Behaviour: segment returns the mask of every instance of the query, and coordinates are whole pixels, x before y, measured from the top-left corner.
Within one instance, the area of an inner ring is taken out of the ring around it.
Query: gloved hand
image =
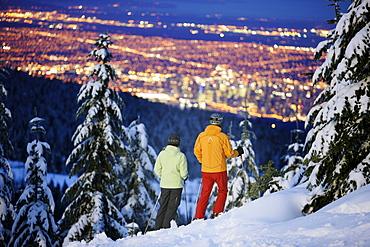
[[[239,154],[238,156],[240,156],[245,153],[244,152],[243,148],[239,146],[237,149],[237,150]]]

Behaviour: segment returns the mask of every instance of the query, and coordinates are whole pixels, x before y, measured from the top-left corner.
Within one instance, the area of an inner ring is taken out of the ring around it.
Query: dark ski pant
[[[198,219],[204,218],[210,195],[212,191],[214,183],[216,183],[218,187],[218,195],[213,209],[213,213],[217,214],[223,212],[225,204],[227,198],[228,186],[228,182],[227,171],[223,172],[213,173],[208,173],[202,172],[202,188],[201,195],[198,201],[195,218]]]
[[[176,215],[178,206],[180,205],[181,199],[182,188],[175,189],[171,189],[161,188],[161,194],[159,202],[160,202],[160,207],[156,217],[155,230],[157,230],[163,228],[170,228],[170,224],[171,220],[174,220]]]

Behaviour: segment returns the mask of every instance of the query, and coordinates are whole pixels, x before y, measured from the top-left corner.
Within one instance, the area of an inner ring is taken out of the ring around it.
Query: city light
[[[155,101],[177,104],[181,107],[193,107],[205,109],[215,109],[229,112],[238,113],[241,107],[247,106],[251,116],[276,118],[286,121],[298,118],[304,120],[313,98],[326,86],[320,83],[313,86],[310,78],[303,74],[313,71],[317,65],[313,58],[314,48],[275,44],[271,46],[253,43],[194,40],[182,40],[159,37],[146,37],[135,35],[125,35],[112,33],[111,38],[114,44],[109,47],[114,56],[112,63],[120,77],[112,83],[113,88]],[[55,11],[28,11],[15,9],[0,13],[1,22],[37,23],[38,27],[6,27],[1,30],[2,44],[1,60],[6,61],[5,65],[25,71],[34,76],[44,76],[83,84],[94,65],[93,61],[86,58],[86,54],[92,47],[98,32],[80,30],[85,25],[99,24],[113,26],[139,28],[167,28],[168,25],[160,21],[153,23],[147,20],[132,19],[125,22],[98,19],[95,15],[98,10],[80,5],[69,8],[83,10],[87,12],[77,17]],[[270,37],[303,37],[310,32],[319,35],[327,34],[327,30],[309,29],[265,28],[255,29],[246,26],[224,25],[209,25],[191,22],[168,24],[172,27],[188,28],[190,33],[195,36],[199,34],[215,34],[223,39],[230,34],[259,35]],[[125,12],[131,19],[133,12]],[[77,36],[74,30],[79,30]]]

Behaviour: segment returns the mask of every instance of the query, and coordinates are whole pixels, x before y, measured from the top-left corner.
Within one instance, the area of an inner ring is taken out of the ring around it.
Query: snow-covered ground
[[[194,221],[189,225],[149,232],[145,235],[125,238],[114,241],[101,234],[89,243],[83,242],[73,242],[67,247],[91,247],[154,246],[158,247],[169,246],[197,246],[201,247],[214,246],[282,246],[286,247],[299,246],[370,246],[370,185],[367,185],[323,208],[314,214],[303,216],[300,211],[304,203],[308,198],[308,191],[302,186],[278,192],[261,198],[239,208],[234,209],[212,220],[200,220]]]
[[[212,220],[197,220],[186,226],[174,227],[170,229],[149,232],[145,235],[126,238],[114,241],[101,234],[89,243],[77,242],[72,243],[67,247],[91,247],[154,246],[158,247],[187,246],[203,247],[212,246],[277,246],[291,247],[296,246],[370,246],[370,185],[365,186],[327,206],[315,213],[307,216],[301,214],[302,205],[308,200],[308,192],[303,185],[268,195],[243,206],[232,210]],[[186,191],[183,196],[179,210],[182,215],[188,214],[191,218],[194,214],[195,199],[199,188],[199,180],[195,179],[187,182]],[[15,182],[18,183],[24,179],[24,162],[11,162]],[[52,181],[61,185],[65,183],[69,186],[75,179],[64,175],[48,174],[48,182]]]

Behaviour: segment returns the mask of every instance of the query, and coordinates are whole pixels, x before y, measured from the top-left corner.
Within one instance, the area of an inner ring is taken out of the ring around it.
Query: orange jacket
[[[232,158],[233,157],[237,157],[239,154],[237,150],[233,150],[230,143],[229,138],[225,133],[221,132],[221,127],[214,125],[208,125],[204,132],[200,133],[197,138],[194,147],[194,153],[196,157],[202,166],[202,172],[210,173],[223,172],[227,170],[226,163],[226,157]]]

